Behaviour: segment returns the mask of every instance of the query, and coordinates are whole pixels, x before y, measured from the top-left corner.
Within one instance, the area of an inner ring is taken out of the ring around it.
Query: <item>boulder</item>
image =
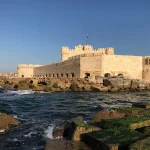
[[[137,89],[139,86],[139,80],[131,80],[131,89]]]
[[[0,129],[1,133],[3,130],[4,132],[7,131],[12,127],[19,125],[21,123],[19,121],[11,117],[4,113],[3,113],[1,114],[0,115]]]
[[[103,77],[101,76],[95,76],[96,84],[103,84]]]
[[[98,123],[99,124],[104,118],[106,120],[111,119],[122,118],[126,115],[125,114],[120,112],[114,111],[103,110],[98,112],[97,112],[93,119],[91,121],[92,124],[97,124]]]
[[[140,80],[139,83],[139,88],[141,89],[145,89],[146,87],[146,83],[142,80]]]
[[[100,128],[90,125],[86,124],[83,119],[82,117],[78,117],[76,118],[75,118],[66,123],[64,130],[64,132],[63,136],[68,140],[76,141],[80,141],[80,137],[82,133],[83,134],[86,133],[100,130]]]
[[[110,92],[118,92],[119,90],[119,88],[117,87],[113,87],[108,90]]]
[[[95,76],[89,76],[88,79],[89,82],[96,83]]]
[[[124,79],[123,82],[123,87],[124,89],[128,89],[131,88],[131,80],[129,79]]]
[[[150,148],[150,137],[147,137],[147,138],[139,140],[138,141],[134,143],[129,146],[129,150],[149,150]]]

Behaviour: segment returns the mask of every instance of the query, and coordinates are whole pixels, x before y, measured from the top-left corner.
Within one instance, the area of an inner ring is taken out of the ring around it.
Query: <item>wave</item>
[[[45,137],[48,138],[53,139],[53,135],[52,132],[53,134],[54,125],[50,125],[52,126],[47,126],[49,127],[45,130],[44,134],[45,132]]]
[[[34,94],[35,92],[36,91],[28,90],[24,90],[12,91],[8,90],[10,91],[7,91],[7,93],[19,95],[25,95]]]

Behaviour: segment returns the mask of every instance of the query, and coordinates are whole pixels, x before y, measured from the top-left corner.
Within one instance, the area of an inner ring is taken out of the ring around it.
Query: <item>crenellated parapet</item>
[[[94,49],[93,46],[89,45],[84,45],[84,46],[80,44],[77,46],[76,45],[74,49],[69,49],[69,47],[67,47],[63,46],[61,49],[61,55],[62,61],[69,60],[67,59],[74,57],[72,56],[76,56],[84,54],[88,54],[92,53],[93,55],[93,53],[97,54],[106,55],[114,55],[114,48],[110,47],[106,48],[102,48]]]
[[[21,68],[33,68],[41,66],[42,65],[38,65],[28,64],[20,64],[18,65],[18,69]]]

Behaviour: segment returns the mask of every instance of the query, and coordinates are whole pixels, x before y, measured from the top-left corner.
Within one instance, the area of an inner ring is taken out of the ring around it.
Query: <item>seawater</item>
[[[13,117],[21,121],[21,125],[17,127],[5,134],[0,134],[0,150],[44,150],[45,144],[45,138],[52,138],[52,131],[55,126],[60,123],[66,120],[70,119],[74,117],[83,116],[87,122],[92,118],[97,111],[104,109],[110,109],[113,107],[126,107],[130,106],[135,102],[149,102],[150,98],[150,92],[146,91],[138,92],[130,92],[110,93],[88,92],[64,92],[50,93],[36,92],[28,90],[20,91],[15,91],[7,90],[0,94],[0,113],[4,112]]]

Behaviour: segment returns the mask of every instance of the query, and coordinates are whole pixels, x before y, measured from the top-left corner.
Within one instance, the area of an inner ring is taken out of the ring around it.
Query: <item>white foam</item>
[[[26,135],[23,136],[25,137],[31,137],[31,135],[36,134],[38,133],[36,132],[31,132]]]
[[[8,91],[8,93],[14,94],[21,95],[34,94],[35,92],[36,91],[28,90],[19,90],[17,91]]]
[[[45,137],[48,138],[53,139],[53,135],[52,135],[54,127],[54,125],[50,125],[52,126],[47,126],[49,127],[45,130],[44,134],[45,132]]]
[[[0,134],[1,133],[5,132],[5,130],[0,130]]]

